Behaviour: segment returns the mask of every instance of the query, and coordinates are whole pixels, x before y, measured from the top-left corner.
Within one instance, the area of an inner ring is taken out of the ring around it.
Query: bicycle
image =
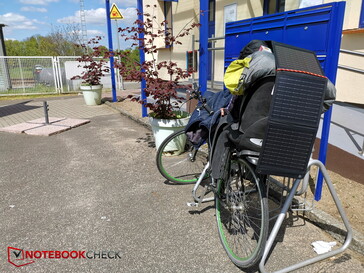
[[[260,176],[255,173],[255,165],[250,162],[257,162],[258,153],[250,151],[234,152],[230,155],[227,166],[227,178],[216,181],[210,176],[210,149],[213,142],[211,135],[213,131],[209,129],[209,135],[205,144],[197,148],[186,138],[184,129],[171,135],[162,143],[158,150],[156,160],[159,171],[169,181],[180,184],[195,183],[192,193],[195,202],[188,203],[189,206],[197,206],[203,202],[215,200],[216,216],[219,236],[226,253],[233,263],[242,268],[247,268],[257,264],[263,253],[268,234],[268,205],[265,187],[266,176]],[[211,116],[214,112],[201,95],[199,91],[195,89],[190,95],[201,103],[196,109],[204,108]],[[211,180],[205,185],[205,191],[201,194],[196,193],[207,177]],[[209,192],[214,192],[214,197],[204,198]]]
[[[208,160],[208,144],[206,143],[197,148],[186,136],[184,129],[171,134],[165,139],[160,146],[157,152],[156,160],[156,164],[160,173],[169,181],[179,184],[185,184],[196,183],[202,171]],[[211,115],[215,114],[207,104],[206,99],[201,94],[197,86],[194,86],[194,90],[190,94],[190,100],[195,99],[199,101],[199,104],[196,109],[204,109]]]
[[[249,268],[258,265],[261,272],[266,272],[265,263],[289,209],[300,211],[307,211],[306,202],[295,204],[296,208],[292,208],[294,195],[302,195],[307,191],[311,166],[317,166],[322,173],[347,231],[347,236],[343,245],[330,253],[325,253],[287,267],[277,272],[288,272],[331,257],[344,251],[349,245],[352,239],[352,230],[324,165],[318,160],[313,160],[310,156],[317,131],[321,112],[327,110],[332,103],[330,87],[313,52],[274,42],[272,43],[277,65],[276,74],[269,88],[259,95],[258,89],[251,88],[246,89],[240,105],[238,128],[238,136],[228,150],[227,157],[222,157],[223,165],[214,165],[215,147],[225,147],[218,142],[222,139],[219,129],[209,131],[207,155],[207,162],[198,178],[196,173],[192,181],[197,179],[192,192],[194,201],[187,205],[197,207],[203,202],[215,200],[217,226],[220,240],[230,260],[240,268]],[[273,184],[281,189],[281,202],[278,206],[280,211],[268,238],[269,221],[268,200],[268,191]],[[261,102],[269,96],[268,111],[262,115],[255,110],[263,108]],[[232,123],[229,128],[225,126],[223,132],[228,133],[231,141],[234,135],[230,129],[235,130]],[[201,195],[196,193],[202,185],[206,189]],[[209,192],[213,192],[214,197],[204,198]],[[283,183],[275,179],[273,175],[283,179]],[[221,171],[222,176],[216,176],[216,170]],[[208,177],[209,183],[201,184]],[[254,149],[258,145],[261,149]],[[302,189],[298,189],[302,182]]]

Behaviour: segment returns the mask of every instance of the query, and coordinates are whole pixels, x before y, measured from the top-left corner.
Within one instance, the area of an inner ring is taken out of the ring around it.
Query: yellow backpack
[[[252,58],[250,57],[246,57],[246,58],[233,61],[228,67],[224,75],[224,83],[227,89],[234,95],[243,95],[244,93],[243,82],[244,84],[244,77],[243,73],[245,68],[249,68],[249,65]]]

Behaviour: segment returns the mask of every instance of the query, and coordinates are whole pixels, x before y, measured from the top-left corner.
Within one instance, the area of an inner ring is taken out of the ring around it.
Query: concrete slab
[[[49,136],[66,131],[67,130],[86,124],[90,122],[90,120],[82,119],[76,119],[60,118],[50,117],[49,120],[50,124],[45,124],[45,120],[42,118],[37,119],[11,126],[0,128],[0,131],[14,133],[24,133],[30,135],[34,135]]]
[[[90,122],[90,120],[80,119],[64,119],[52,123],[53,125],[68,126],[72,128],[80,126],[86,124]]]
[[[51,125],[45,125],[35,128],[24,131],[25,134],[32,135],[45,136],[49,136],[63,132],[72,128],[68,126],[61,126],[53,125],[49,124]]]
[[[14,133],[24,133],[24,131],[31,129],[37,128],[38,127],[43,126],[42,124],[28,123],[22,123],[18,124],[6,127],[0,128],[0,131]]]
[[[32,123],[45,124],[45,118],[39,118],[34,120],[28,121],[26,122],[28,123]],[[67,118],[61,117],[63,118],[53,117],[49,117],[49,123],[52,123],[61,121],[66,119]]]

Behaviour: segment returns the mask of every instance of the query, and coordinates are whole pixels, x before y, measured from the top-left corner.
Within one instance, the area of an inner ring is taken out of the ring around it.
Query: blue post
[[[139,40],[140,38],[139,45],[140,49],[139,50],[140,60],[140,64],[143,64],[145,61],[145,54],[143,50],[142,48],[141,50],[142,43],[144,40],[144,33],[139,33]],[[142,22],[144,21],[143,16],[143,0],[137,0],[138,18],[138,20]],[[141,82],[141,97],[142,101],[145,101],[146,100],[146,96],[145,92],[146,84],[145,79],[142,79]],[[147,109],[143,104],[142,106],[142,117],[146,117],[148,116]],[[144,72],[144,69],[142,69],[142,72]]]
[[[332,107],[330,107],[330,109],[324,114],[324,118],[322,128],[320,145],[319,156],[319,160],[325,165],[326,161],[328,145],[329,136],[330,126],[332,111]],[[323,176],[321,171],[320,170],[318,177],[315,194],[315,200],[318,201],[321,199],[322,190]]]
[[[332,22],[330,26],[330,32],[333,36],[330,42],[328,49],[326,62],[325,67],[325,74],[335,85],[338,63],[340,50],[341,38],[344,16],[345,6],[345,2],[334,2],[331,17]],[[319,155],[319,159],[325,166],[328,147],[329,136],[330,126],[332,111],[332,107],[325,113],[324,117],[322,130],[321,137]],[[323,176],[320,170],[317,180],[315,195],[315,200],[318,201],[321,199],[323,179]]]
[[[110,15],[110,4],[109,0],[106,0],[106,10],[107,20],[108,36],[109,48],[109,52],[112,53],[113,51],[112,35],[112,31]],[[115,102],[117,101],[116,90],[115,76],[114,65],[114,57],[112,56],[110,56],[110,69],[111,73],[112,93],[112,101]]]
[[[200,89],[202,94],[206,92],[207,88],[208,68],[208,32],[209,24],[208,26],[209,10],[209,1],[207,0],[201,0],[200,3],[200,8],[201,12],[200,17],[200,31],[199,44],[200,42],[199,51],[199,83]]]

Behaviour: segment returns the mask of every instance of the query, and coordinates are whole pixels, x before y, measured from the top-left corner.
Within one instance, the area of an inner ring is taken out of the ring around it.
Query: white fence
[[[20,57],[0,56],[0,96],[36,94],[54,94],[78,92],[82,80],[70,80],[73,76],[81,74],[83,68],[78,66],[81,64],[76,60],[77,56],[43,57]],[[111,77],[109,73],[100,79],[105,88],[111,88]],[[116,77],[117,88],[120,88],[121,84],[121,80],[117,71],[115,71]]]

